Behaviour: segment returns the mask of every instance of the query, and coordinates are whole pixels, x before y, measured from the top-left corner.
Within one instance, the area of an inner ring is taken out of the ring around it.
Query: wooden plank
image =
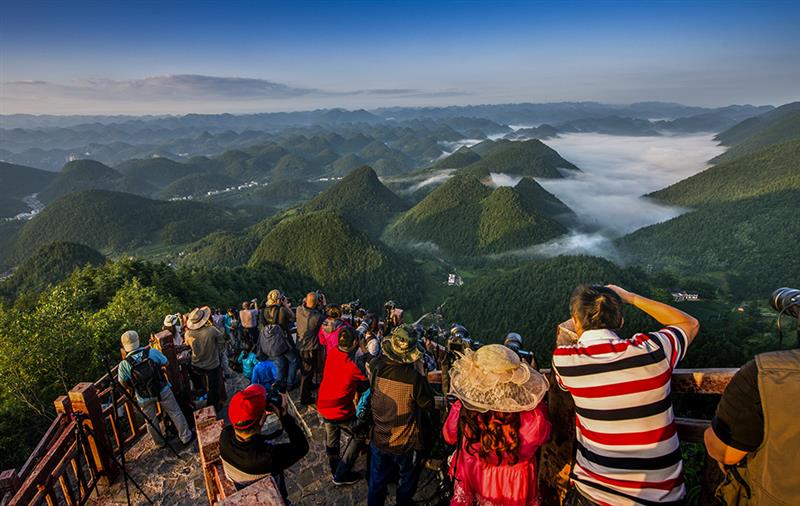
[[[19,506],[31,504],[36,495],[40,493],[39,486],[46,482],[53,472],[70,445],[74,441],[73,424],[69,424],[62,432],[58,439],[49,448],[46,454],[37,464],[26,479],[22,484],[19,490],[9,503],[9,506]]]
[[[221,462],[217,462],[212,467],[212,471],[216,488],[217,496],[217,500],[221,501],[235,494],[237,490],[235,484],[226,477],[223,466]]]
[[[19,471],[18,474],[21,481],[26,481],[30,471],[34,469],[39,460],[44,456],[51,445],[52,441],[58,438],[61,434],[68,421],[67,416],[63,414],[58,414],[52,423]]]
[[[220,506],[247,506],[255,504],[266,506],[283,506],[285,503],[273,478],[268,476],[220,501]]]
[[[79,383],[69,391],[69,396],[74,413],[84,415],[86,419],[83,423],[91,430],[91,435],[87,433],[87,438],[96,467],[99,473],[108,479],[110,483],[116,476],[119,470],[115,461],[110,458],[113,453],[113,447],[107,433],[100,400],[97,394],[97,389],[93,383]]]

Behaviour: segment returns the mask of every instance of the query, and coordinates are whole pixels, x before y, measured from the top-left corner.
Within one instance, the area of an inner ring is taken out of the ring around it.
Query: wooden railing
[[[55,400],[56,417],[25,463],[17,470],[8,470],[0,474],[0,506],[14,506],[48,504],[83,505],[95,487],[105,488],[118,476],[116,460],[123,448],[128,449],[138,441],[146,431],[146,422],[133,404],[132,397],[126,396],[118,388],[112,397],[112,379],[106,374],[93,383],[79,383],[66,395]],[[188,393],[188,378],[178,365],[176,351],[170,332],[161,332],[151,339],[151,346],[160,350],[167,358],[170,365],[166,373],[176,395]],[[117,366],[110,371],[116,377]],[[86,438],[79,443],[77,437]],[[77,431],[78,423],[82,430]]]

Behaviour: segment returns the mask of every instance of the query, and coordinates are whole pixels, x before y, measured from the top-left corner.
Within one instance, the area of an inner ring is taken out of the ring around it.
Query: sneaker
[[[352,485],[359,482],[362,478],[360,474],[352,471],[350,471],[338,479],[335,476],[333,479],[333,484],[337,486],[341,486]]]

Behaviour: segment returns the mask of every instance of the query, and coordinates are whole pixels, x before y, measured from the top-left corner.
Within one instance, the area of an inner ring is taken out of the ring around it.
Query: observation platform
[[[127,470],[156,504],[184,505],[211,504],[233,505],[256,504],[284,505],[270,477],[237,492],[225,478],[218,460],[218,433],[223,421],[215,421],[211,407],[195,411],[198,439],[184,446],[175,437],[170,441],[178,451],[177,457],[168,450],[155,448],[146,433],[144,421],[126,398],[117,399],[112,406],[110,380],[105,376],[93,383],[79,383],[68,394],[55,401],[57,417],[23,466],[0,473],[0,505],[126,505],[123,477],[116,462],[124,446]],[[294,408],[309,437],[310,450],[308,455],[285,473],[290,503],[317,505],[366,504],[367,490],[366,480],[350,486],[335,487],[332,483],[326,455],[322,421],[314,407]],[[559,504],[565,492],[574,446],[574,406],[570,396],[552,381],[547,403],[554,430],[551,439],[541,450],[539,464],[540,487],[545,504]],[[708,395],[708,403],[714,404],[737,369],[675,370],[672,381],[673,398],[687,394]],[[431,461],[423,473],[415,500],[420,504],[433,503],[442,461]],[[700,443],[709,420],[678,418],[676,422],[682,443]],[[708,504],[721,475],[715,463],[706,455],[698,504]],[[150,345],[160,349],[174,365],[178,363],[171,336],[157,335]],[[189,385],[175,366],[166,371],[177,395]],[[243,376],[237,375],[225,382],[229,396],[248,385]],[[142,505],[148,503],[131,483],[130,490],[132,504]],[[265,432],[271,432],[279,426],[273,415],[264,427]],[[362,455],[353,468],[358,472],[365,472],[366,458]],[[80,422],[89,436],[79,442],[76,428]],[[429,373],[430,383],[441,383],[441,372]],[[439,396],[437,403],[441,416],[445,415],[445,399]],[[388,504],[393,504],[393,489],[390,485]],[[224,409],[220,416],[224,421],[227,416]],[[298,401],[296,390],[291,397]]]

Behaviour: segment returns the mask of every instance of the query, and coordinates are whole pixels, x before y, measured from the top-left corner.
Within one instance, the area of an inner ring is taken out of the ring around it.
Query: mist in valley
[[[550,257],[565,254],[588,254],[614,259],[618,258],[612,240],[646,226],[672,219],[688,211],[683,208],[662,205],[642,196],[686,178],[707,168],[709,160],[723,152],[724,148],[715,142],[712,134],[643,137],[635,136],[616,136],[592,133],[564,134],[544,142],[580,168],[581,172],[564,170],[565,179],[536,179],[542,186],[561,200],[575,212],[579,225],[571,230],[569,234],[544,244],[507,253],[514,256]],[[491,183],[495,186],[514,186],[521,178],[509,174],[491,173]]]

